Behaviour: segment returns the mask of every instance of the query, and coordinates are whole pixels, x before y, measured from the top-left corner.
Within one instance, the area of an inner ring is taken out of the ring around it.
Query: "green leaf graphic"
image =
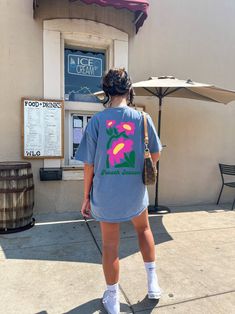
[[[109,163],[109,156],[107,154],[106,163],[106,168],[110,168]]]
[[[124,153],[125,159],[129,164],[130,162],[130,161],[129,157],[127,153]]]
[[[135,165],[135,152],[133,151],[131,151],[129,155],[130,162],[133,168]]]
[[[129,155],[125,153],[124,155],[125,157],[126,162],[128,163],[128,167],[134,168],[135,166],[135,153],[133,150]]]
[[[113,128],[110,128],[110,134],[112,137],[113,133]]]
[[[114,137],[111,137],[108,142],[107,145],[107,149],[111,148],[110,147],[111,142]]]
[[[119,134],[125,138],[130,138],[125,134],[127,133],[123,132]]]
[[[130,167],[128,162],[124,162],[120,164],[116,164],[115,167],[116,168],[126,167]]]

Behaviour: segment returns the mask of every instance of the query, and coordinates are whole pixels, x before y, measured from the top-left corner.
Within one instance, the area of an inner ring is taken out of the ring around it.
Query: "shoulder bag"
[[[146,185],[152,185],[156,183],[156,179],[157,171],[156,166],[153,162],[151,156],[148,145],[149,143],[148,131],[147,126],[147,122],[146,113],[142,111],[143,120],[144,124],[144,164],[142,176],[143,180],[143,183]]]

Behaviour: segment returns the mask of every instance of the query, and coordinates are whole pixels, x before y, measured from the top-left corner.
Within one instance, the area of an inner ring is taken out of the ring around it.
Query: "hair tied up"
[[[110,69],[107,74],[103,77],[102,86],[105,93],[106,97],[104,104],[104,105],[108,103],[110,100],[110,96],[117,96],[124,95],[128,93],[128,96],[129,104],[133,104],[134,92],[132,88],[132,82],[125,68],[113,68],[115,69]]]

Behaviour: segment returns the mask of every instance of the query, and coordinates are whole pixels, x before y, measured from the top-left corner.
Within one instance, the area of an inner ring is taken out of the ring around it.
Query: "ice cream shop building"
[[[80,209],[83,195],[83,164],[75,159],[74,156],[86,126],[93,114],[103,109],[103,105],[92,94],[99,90],[102,76],[106,70],[112,67],[125,67],[129,72],[134,82],[147,79],[151,76],[173,75],[177,77],[210,83],[230,89],[235,89],[235,62],[234,19],[235,1],[203,0],[196,1],[124,0],[113,1],[109,0],[1,0],[0,5],[0,84],[0,161],[29,161],[32,166],[35,191],[35,212],[75,211]],[[219,162],[234,163],[235,149],[235,105],[227,106],[204,102],[169,98],[165,101],[162,114],[162,126],[161,141],[166,146],[162,151],[159,194],[161,202],[169,206],[208,203],[215,203],[221,182],[218,167]],[[158,101],[152,97],[135,97],[136,106],[145,110],[151,115],[157,128],[158,110]],[[224,201],[231,201],[232,191],[225,191]],[[149,190],[151,202],[154,200],[154,186]]]

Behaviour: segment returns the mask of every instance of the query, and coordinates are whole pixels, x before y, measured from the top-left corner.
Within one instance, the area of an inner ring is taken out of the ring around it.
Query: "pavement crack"
[[[163,308],[172,306],[186,303],[208,298],[215,297],[217,296],[226,294],[235,293],[235,289],[233,290],[231,290],[218,293],[212,294],[208,294],[204,296],[189,299],[178,302],[168,304],[157,306],[157,308]],[[136,309],[135,313],[140,313],[146,310],[152,310],[152,308],[143,308],[145,309],[137,310]]]

